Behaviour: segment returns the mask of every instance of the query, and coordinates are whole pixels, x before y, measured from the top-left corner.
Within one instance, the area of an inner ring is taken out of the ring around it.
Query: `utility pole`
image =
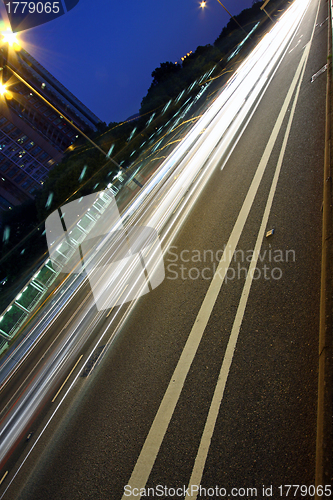
[[[247,35],[249,34],[246,31],[240,24],[236,19],[227,9],[221,2],[220,0],[217,0],[219,3],[229,15],[237,24],[246,34]]]

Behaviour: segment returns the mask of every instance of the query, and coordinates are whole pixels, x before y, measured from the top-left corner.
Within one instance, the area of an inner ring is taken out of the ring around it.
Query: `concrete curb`
[[[320,320],[319,343],[319,365],[318,388],[317,431],[316,454],[316,486],[333,485],[333,427],[332,423],[333,411],[333,319],[333,305],[332,294],[333,288],[332,271],[333,267],[332,210],[332,184],[331,151],[332,144],[331,137],[331,125],[333,108],[331,104],[332,94],[332,24],[333,0],[329,0],[328,5],[328,16],[329,20],[328,37],[328,57],[326,112],[325,153],[323,199],[322,261],[321,274]],[[316,494],[315,499],[323,498],[320,494]]]

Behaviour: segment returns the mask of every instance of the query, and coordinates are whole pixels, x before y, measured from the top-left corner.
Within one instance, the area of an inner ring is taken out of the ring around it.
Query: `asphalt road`
[[[318,27],[327,17],[327,2],[312,0],[298,33],[255,113],[227,163],[217,167],[165,256],[166,278],[160,286],[140,299],[115,340],[89,377],[80,377],[46,430],[40,434],[51,413],[44,416],[25,452],[40,438],[5,494],[4,499],[121,499],[125,492],[142,487],[154,489],[159,485],[170,488],[169,494],[149,496],[153,498],[184,498],[171,489],[193,484],[208,489],[218,487],[225,498],[279,498],[288,496],[283,484],[314,486],[317,391],[319,306],[321,243],[321,215],[324,147],[326,74],[310,80],[327,62],[327,22]],[[226,245],[232,245],[241,218],[243,225],[236,240],[237,258],[233,259],[214,300],[211,293],[212,278]],[[265,151],[297,71],[302,79],[302,65],[313,30],[313,38],[301,85],[295,84],[291,100],[287,104],[270,156]],[[244,206],[264,157],[267,164],[245,217]],[[257,247],[260,252],[253,281],[246,280],[250,264],[249,257]],[[18,462],[3,483],[3,492],[22,462]],[[272,488],[273,494],[262,495],[263,486]],[[275,229],[273,236],[265,237],[269,229]]]

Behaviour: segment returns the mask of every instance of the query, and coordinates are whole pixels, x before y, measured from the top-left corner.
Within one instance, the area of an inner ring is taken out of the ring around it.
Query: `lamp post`
[[[8,59],[9,51],[9,46],[15,46],[16,43],[19,47],[15,34],[8,32],[4,32],[2,42],[5,42],[4,47],[4,51],[2,68],[3,72],[3,78],[0,90],[1,95],[3,95],[7,92],[7,88],[5,85],[4,76],[5,70],[9,70],[14,76],[31,90],[43,101],[50,107],[60,116],[72,127],[87,140],[97,149],[110,161],[115,165],[129,178],[129,175],[126,170],[122,167],[91,139],[83,132],[70,120],[33,87],[22,77],[14,70],[10,67]],[[139,187],[143,187],[141,183],[134,178],[132,179]]]

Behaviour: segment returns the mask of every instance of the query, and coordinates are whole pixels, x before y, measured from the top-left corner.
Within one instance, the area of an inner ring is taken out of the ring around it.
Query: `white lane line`
[[[303,63],[303,69],[296,92],[291,112],[278,161],[268,198],[263,217],[249,269],[233,325],[231,333],[214,393],[203,433],[188,487],[188,491],[185,498],[189,498],[196,499],[198,494],[198,488],[201,483],[203,473],[215,426],[219,411],[222,401],[237,342],[247,303],[257,263],[265,233],[282,165],[287,145],[303,79],[308,57],[309,50],[306,59]]]
[[[58,396],[68,380],[73,372],[80,361],[82,359],[83,355],[81,355],[68,375],[58,391],[52,400],[52,403],[56,400],[57,396]]]
[[[182,390],[188,373],[194,358],[222,285],[249,213],[276,141],[301,74],[304,63],[308,56],[310,43],[304,52],[285,100],[250,187],[231,234],[225,250],[200,309],[185,346],[167,389],[154,420],[128,483],[132,492],[134,488],[144,488],[150,474]],[[133,494],[129,496],[124,494],[122,500],[138,498]]]

